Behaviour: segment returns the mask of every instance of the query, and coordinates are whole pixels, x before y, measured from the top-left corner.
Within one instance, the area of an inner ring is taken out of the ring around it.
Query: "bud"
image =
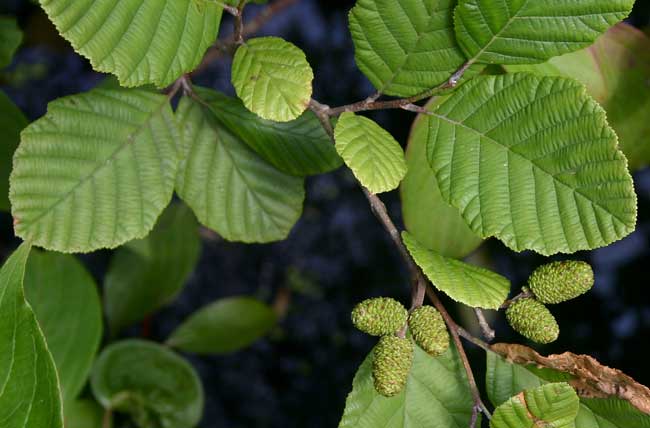
[[[514,330],[529,339],[536,342],[544,344],[553,342],[559,337],[559,327],[554,317],[548,309],[540,302],[532,298],[523,298],[515,301],[509,306],[506,312],[507,320]]]
[[[390,335],[381,337],[374,351],[374,356],[372,368],[372,373],[374,381],[374,385],[377,392],[386,397],[391,397],[400,393],[405,387],[412,364],[414,351],[413,344],[410,340]]]
[[[391,298],[380,297],[365,300],[357,305],[352,312],[352,321],[356,328],[370,335],[376,336],[391,335],[402,328],[407,320],[408,312],[402,304]]]
[[[412,311],[408,320],[410,331],[416,343],[426,352],[431,356],[436,357],[444,353],[449,348],[449,335],[444,321],[440,313],[433,306],[422,306]]]
[[[585,293],[592,288],[594,281],[594,275],[591,266],[587,263],[580,261],[561,261],[543,265],[537,268],[531,275],[528,280],[529,287],[535,296],[541,303],[549,304],[560,303],[577,297]]]

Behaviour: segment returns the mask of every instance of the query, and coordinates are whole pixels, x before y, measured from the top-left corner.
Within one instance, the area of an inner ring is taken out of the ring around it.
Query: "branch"
[[[481,329],[483,337],[488,341],[486,342],[491,342],[496,337],[495,331],[491,327],[486,319],[484,314],[480,308],[474,308],[474,311]]]
[[[514,298],[505,301],[499,308],[500,309],[507,309],[511,304],[520,299],[529,298],[534,296],[530,290],[526,287],[523,287],[521,292],[517,295],[513,297]]]

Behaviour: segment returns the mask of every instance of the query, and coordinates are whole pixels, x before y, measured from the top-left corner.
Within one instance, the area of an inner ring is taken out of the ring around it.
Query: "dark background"
[[[206,410],[202,427],[308,428],[337,426],[356,369],[375,341],[353,329],[349,317],[352,305],[369,296],[387,295],[408,302],[407,275],[400,260],[348,171],[341,169],[333,173],[308,179],[304,214],[287,241],[269,245],[241,245],[206,237],[200,263],[179,300],[153,317],[147,336],[160,341],[193,310],[217,298],[243,294],[254,295],[271,303],[289,296],[288,314],[270,337],[237,354],[219,357],[189,358],[200,372],[206,392]],[[573,352],[591,354],[607,365],[620,368],[644,384],[650,384],[650,367],[647,363],[650,327],[650,296],[646,291],[650,248],[650,170],[635,173],[640,212],[637,232],[608,248],[571,256],[592,262],[596,273],[596,289],[574,302],[552,307],[561,327],[560,339],[552,345],[536,348],[544,353]],[[0,0],[0,13],[16,14],[26,34],[24,43],[10,68],[0,73],[0,85],[32,121],[45,113],[47,103],[55,98],[88,90],[106,78],[96,72],[61,39],[40,9],[27,0]],[[347,13],[354,1],[301,0],[266,25],[260,34],[282,36],[303,48],[315,72],[314,97],[330,105],[339,105],[365,98],[374,90],[355,66],[352,43],[347,28]],[[523,284],[532,270],[547,260],[531,252],[515,254],[493,239],[478,251],[491,262],[495,270],[511,279],[515,290]],[[397,110],[372,115],[400,141],[405,143],[414,114]],[[220,60],[196,78],[194,82],[230,93],[228,60]],[[0,250],[3,257],[15,247],[9,214],[0,213]],[[110,257],[110,252],[100,252],[82,257],[100,283]],[[650,24],[650,0],[638,0],[630,22],[643,29]],[[505,324],[502,314],[492,314],[499,341],[523,341]],[[383,196],[394,218],[401,222],[398,196],[396,192]],[[475,327],[467,311],[446,302],[458,320],[470,327]],[[483,353],[469,348],[479,379],[484,371]],[[221,35],[231,33],[231,20],[225,17]],[[135,326],[124,335],[142,335],[142,326]],[[253,16],[258,8],[252,5],[246,16]]]

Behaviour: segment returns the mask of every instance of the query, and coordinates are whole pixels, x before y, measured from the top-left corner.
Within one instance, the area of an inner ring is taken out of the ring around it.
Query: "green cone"
[[[372,370],[375,388],[382,396],[391,397],[401,392],[405,386],[412,364],[414,351],[412,342],[408,339],[404,339],[394,336],[382,336],[375,348]]]
[[[541,302],[547,304],[561,303],[579,296],[591,289],[594,283],[594,275],[591,266],[587,263],[580,261],[561,261],[543,265],[536,269],[531,275],[528,280],[529,287],[537,299]]]
[[[430,355],[436,357],[444,353],[449,348],[449,335],[444,321],[440,313],[433,306],[422,306],[412,311],[408,320],[410,330],[417,345]]]
[[[391,298],[380,297],[365,300],[357,305],[352,312],[352,321],[356,328],[370,335],[379,336],[390,335],[401,329],[407,321],[408,312],[402,304]]]
[[[548,309],[540,302],[532,298],[524,298],[517,300],[510,305],[506,312],[507,319],[513,329],[530,340],[544,344],[553,342],[559,337],[559,327],[554,317]]]

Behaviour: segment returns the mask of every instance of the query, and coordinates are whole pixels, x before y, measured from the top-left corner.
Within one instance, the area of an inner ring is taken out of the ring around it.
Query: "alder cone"
[[[395,337],[397,336],[382,336],[375,348],[372,369],[372,374],[376,391],[383,396],[390,397],[397,395],[403,390],[406,384],[413,360],[414,346],[410,339]]]
[[[559,327],[556,320],[549,310],[540,302],[532,298],[523,298],[515,301],[509,306],[506,312],[506,316],[509,323],[513,329],[525,337],[535,342],[543,344],[551,343],[557,339],[559,335]]]
[[[577,297],[585,293],[591,289],[594,283],[594,274],[592,268],[588,263],[580,261],[560,261],[543,265],[537,268],[531,275],[528,280],[528,285],[535,296],[541,303],[550,304],[560,303]]]
[[[449,348],[450,340],[446,325],[440,313],[433,306],[422,306],[412,311],[408,320],[410,330],[417,345],[430,355],[436,357],[442,354]]]
[[[408,316],[408,312],[402,304],[392,298],[380,297],[365,300],[357,305],[352,312],[352,321],[356,328],[370,335],[377,336],[391,335],[402,328],[405,324]]]

